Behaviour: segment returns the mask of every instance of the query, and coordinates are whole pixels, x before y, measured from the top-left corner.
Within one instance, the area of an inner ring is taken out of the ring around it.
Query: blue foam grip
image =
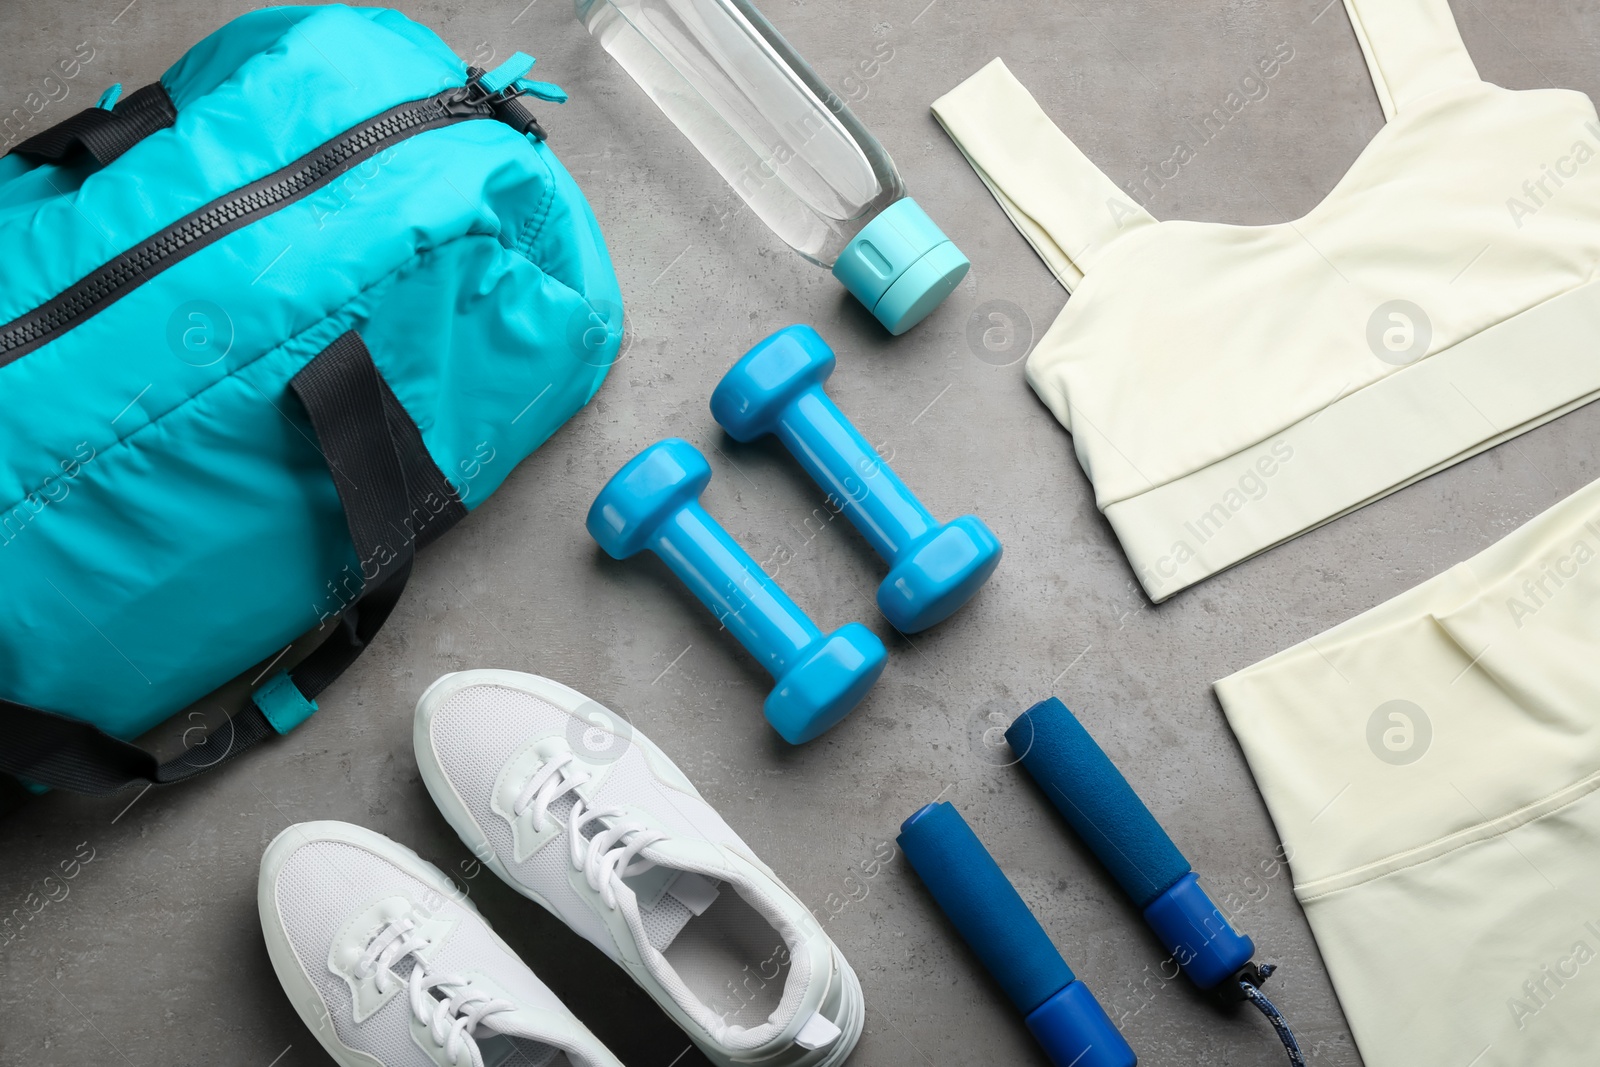
[[[1005,734],[1012,749],[1061,813],[1141,911],[1192,870],[1189,863],[1096,742],[1060,700],[1052,696],[1020,715]]]
[[[1236,932],[1200,885],[1196,874],[1189,873],[1144,908],[1144,919],[1193,983],[1203,990],[1213,989],[1240,971],[1252,958],[1255,950],[1251,939]]]
[[[1084,983],[1076,980],[1025,1017],[1028,1027],[1055,1067],[1134,1067],[1137,1061],[1135,1055],[1104,1010]]]
[[[906,820],[898,837],[900,847],[944,913],[1019,1011],[1027,1016],[1075,980],[1075,976],[1000,868],[958,811],[948,802],[928,805]]]

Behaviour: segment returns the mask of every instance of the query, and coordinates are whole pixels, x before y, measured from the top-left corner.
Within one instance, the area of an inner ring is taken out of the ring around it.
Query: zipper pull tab
[[[531,70],[536,62],[535,58],[519,50],[495,68],[481,75],[477,81],[491,97],[511,87]]]
[[[532,109],[529,97],[555,103],[564,103],[568,96],[558,85],[525,78],[537,60],[520,50],[489,72],[469,66],[467,90],[471,94],[468,102],[474,105],[488,104],[492,109],[495,117],[522,134],[531,136],[540,141],[546,140],[547,134]]]
[[[515,83],[516,87],[524,92],[547,102],[562,104],[566,103],[570,97],[562,87],[553,83],[538,81],[522,78]]]

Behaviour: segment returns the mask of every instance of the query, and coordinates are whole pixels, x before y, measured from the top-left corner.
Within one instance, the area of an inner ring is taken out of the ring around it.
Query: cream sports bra
[[[1056,128],[998,58],[934,104],[934,112],[993,194],[1073,297],[1026,363],[1029,383],[1073,436],[1075,451],[1146,592],[1158,603],[1183,587],[1600,397],[1600,123],[1587,96],[1567,90],[1510,91],[1480,80],[1444,0],[1345,0],[1388,122],[1320,205],[1296,221],[1258,227],[1155,220],[1103,174]]]

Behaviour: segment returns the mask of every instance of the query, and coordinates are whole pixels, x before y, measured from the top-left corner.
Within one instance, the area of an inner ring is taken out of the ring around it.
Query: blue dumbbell
[[[897,839],[902,850],[938,905],[1021,1014],[1031,1032],[1055,1067],[1135,1067],[1136,1057],[1087,986],[1074,975],[1037,920],[957,809],[947,802],[927,805],[906,820]]]
[[[736,439],[744,443],[775,433],[820,487],[827,491],[892,569],[878,588],[877,602],[885,617],[900,631],[913,634],[944,620],[974,595],[997,566],[1003,550],[997,538],[981,520],[971,514],[940,525],[829,398],[821,384],[835,369],[835,354],[811,326],[796,325],[778,331],[756,345],[727,372],[710,397],[713,417]]]
[[[837,723],[866,695],[885,668],[887,654],[882,642],[859,622],[850,622],[826,636],[699,503],[698,497],[710,481],[711,471],[703,455],[685,440],[670,438],[652,445],[626,464],[602,489],[589,510],[586,525],[593,538],[612,557],[621,560],[648,548],[661,558],[778,681],[764,703],[765,716],[786,741],[796,745],[811,740]]]

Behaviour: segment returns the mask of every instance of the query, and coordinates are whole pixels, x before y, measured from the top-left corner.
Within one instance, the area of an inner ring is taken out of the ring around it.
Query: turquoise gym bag
[[[622,340],[621,296],[604,242],[585,198],[546,144],[533,107],[566,94],[526,76],[533,61],[520,53],[486,73],[467,66],[432,32],[392,10],[339,7],[266,8],[234,20],[195,46],[154,84],[99,104],[21,142],[0,163],[0,638],[0,770],[27,784],[105,795],[131,783],[181,781],[305,720],[317,695],[369,644],[404,588],[414,553],[480,503],[597,390]],[[226,723],[186,737],[183,751],[164,760],[132,740],[230,684],[250,694]]]

